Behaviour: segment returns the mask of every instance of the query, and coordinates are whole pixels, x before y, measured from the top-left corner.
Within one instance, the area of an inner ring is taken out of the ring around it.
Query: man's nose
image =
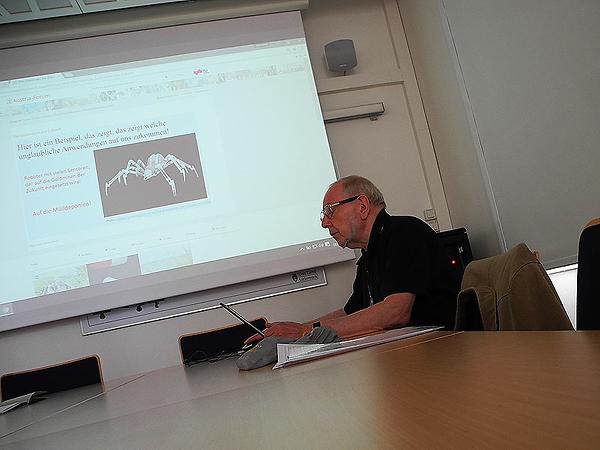
[[[325,215],[321,221],[321,226],[324,228],[329,228],[330,225],[331,227],[331,221],[328,216]]]

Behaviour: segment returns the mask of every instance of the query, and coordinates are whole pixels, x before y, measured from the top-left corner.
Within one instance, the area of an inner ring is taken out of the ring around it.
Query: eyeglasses
[[[349,203],[358,199],[361,195],[357,195],[340,201],[324,205],[323,209],[320,214],[320,220],[323,221],[325,217],[332,218],[336,207],[343,204]]]

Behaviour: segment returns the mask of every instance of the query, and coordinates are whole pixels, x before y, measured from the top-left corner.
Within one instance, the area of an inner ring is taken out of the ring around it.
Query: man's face
[[[333,208],[333,212],[330,216],[324,215],[321,225],[323,228],[327,228],[330,234],[341,247],[358,248],[358,218],[357,203],[353,201],[335,206]],[[323,201],[323,209],[327,205],[339,202],[346,199],[350,196],[344,192],[341,184],[336,184],[329,189],[325,195]]]

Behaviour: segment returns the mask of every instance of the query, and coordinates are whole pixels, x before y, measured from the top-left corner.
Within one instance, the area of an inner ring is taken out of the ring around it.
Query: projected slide
[[[92,263],[87,265],[87,272],[90,284],[98,284],[113,281],[138,275],[141,275],[141,271],[138,256],[136,255],[126,257]]]
[[[139,297],[175,295],[348,258],[322,228],[318,219],[323,192],[336,177],[322,119],[299,15],[284,15],[238,20],[181,26],[174,30],[155,30],[95,38],[93,47],[105,50],[84,60],[72,59],[77,42],[55,43],[39,48],[10,49],[0,56],[26,61],[41,60],[40,67],[23,64],[24,75],[16,79],[9,68],[0,68],[0,135],[4,158],[0,187],[3,209],[11,213],[1,223],[0,275],[3,286],[0,303],[7,305],[5,314],[13,314],[21,305],[28,310],[66,304],[73,311],[92,311]],[[158,50],[147,42],[162,42]],[[248,33],[235,35],[241,28]]]

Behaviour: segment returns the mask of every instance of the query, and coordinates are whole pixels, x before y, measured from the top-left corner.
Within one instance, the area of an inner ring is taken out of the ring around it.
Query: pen
[[[265,336],[264,332],[260,330],[249,321],[240,314],[234,310],[232,308],[221,302],[220,301],[219,305],[224,308],[233,315],[237,318],[244,323],[248,325],[252,328],[264,338]]]

